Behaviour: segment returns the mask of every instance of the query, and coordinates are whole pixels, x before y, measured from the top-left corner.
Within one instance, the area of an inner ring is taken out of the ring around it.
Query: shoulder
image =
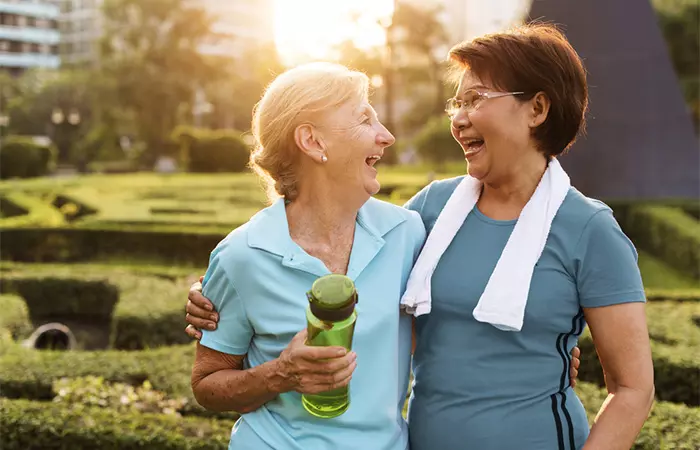
[[[585,196],[575,188],[571,187],[555,218],[556,224],[572,231],[578,234],[582,233],[590,224],[594,224],[600,221],[601,216],[603,221],[610,220],[615,221],[612,213],[612,209],[602,201]]]
[[[422,222],[418,213],[400,206],[374,198],[370,198],[361,209],[360,214],[360,220],[371,225],[379,235],[384,235],[395,229],[406,230],[410,232],[421,232],[415,228],[423,229]]]
[[[445,205],[456,188],[466,176],[460,176],[431,182],[412,198],[408,202],[405,206],[405,208],[415,211],[419,214],[425,227],[428,231],[431,229]]]

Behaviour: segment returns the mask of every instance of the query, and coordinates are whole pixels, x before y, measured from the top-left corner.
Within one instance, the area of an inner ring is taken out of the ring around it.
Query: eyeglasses
[[[449,117],[453,118],[458,114],[461,109],[465,110],[467,114],[472,113],[477,110],[479,106],[484,100],[502,97],[512,95],[521,95],[525,92],[481,92],[471,89],[464,92],[462,100],[455,97],[448,99],[446,103],[445,110]]]

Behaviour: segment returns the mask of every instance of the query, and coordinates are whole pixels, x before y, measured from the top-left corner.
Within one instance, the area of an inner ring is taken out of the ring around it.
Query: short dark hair
[[[533,136],[542,152],[550,157],[561,154],[573,144],[578,134],[585,130],[585,115],[588,105],[588,92],[585,69],[579,56],[564,35],[554,26],[542,22],[520,26],[504,32],[486,35],[454,46],[448,54],[454,69],[471,71],[480,78],[488,78],[494,83],[494,87],[508,92],[521,91],[527,94],[515,97],[524,101],[532,99],[537,92],[544,92],[552,103],[546,121],[533,131]]]

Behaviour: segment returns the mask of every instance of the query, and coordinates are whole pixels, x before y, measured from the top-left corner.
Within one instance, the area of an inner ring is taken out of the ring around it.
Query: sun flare
[[[388,19],[393,9],[393,0],[275,0],[274,20],[275,42],[279,52],[285,63],[292,64],[332,57],[334,46],[351,39],[357,47],[365,49],[374,46],[381,45],[384,41],[384,33],[380,23]]]

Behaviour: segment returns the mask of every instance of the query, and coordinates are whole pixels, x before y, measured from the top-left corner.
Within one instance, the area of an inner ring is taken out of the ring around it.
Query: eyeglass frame
[[[463,93],[474,92],[478,95],[479,102],[475,106],[473,101],[470,109],[465,109],[467,114],[472,113],[476,110],[481,102],[485,100],[503,97],[511,95],[513,96],[518,95],[523,95],[526,93],[521,91],[513,92],[481,92],[476,89],[469,89]],[[445,106],[445,111],[452,120],[465,106],[463,104],[456,108],[456,112],[451,115],[449,106],[450,102],[458,102],[465,103],[456,97],[452,97],[447,100]]]

